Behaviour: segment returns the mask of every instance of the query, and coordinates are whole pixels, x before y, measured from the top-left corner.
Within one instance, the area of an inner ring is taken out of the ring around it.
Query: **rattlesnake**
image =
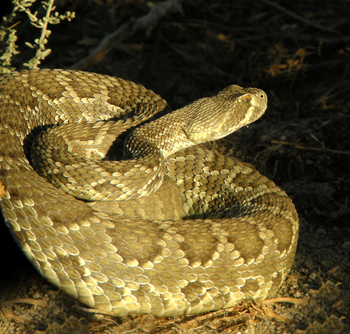
[[[259,118],[266,111],[267,95],[259,89],[231,85],[211,98],[205,98],[150,122],[148,120],[168,105],[161,97],[140,85],[105,75],[67,70],[34,70],[11,73],[0,78],[0,179],[5,189],[0,203],[6,222],[23,251],[36,267],[49,281],[86,305],[122,316],[130,312],[149,313],[159,316],[191,315],[233,306],[243,300],[264,299],[274,295],[286,276],[293,262],[299,230],[297,213],[290,198],[271,181],[240,161],[199,148],[197,144],[222,137]],[[122,140],[126,141],[123,154],[120,149]]]

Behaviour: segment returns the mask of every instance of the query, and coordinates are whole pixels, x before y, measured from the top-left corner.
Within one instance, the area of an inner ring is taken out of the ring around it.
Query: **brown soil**
[[[164,17],[154,25],[129,37],[121,43],[117,43],[94,64],[83,69],[120,77],[140,83],[160,94],[175,109],[201,97],[212,94],[233,83],[262,88],[269,95],[269,109],[261,120],[219,142],[209,146],[250,163],[284,189],[292,197],[300,215],[300,237],[294,265],[288,278],[279,291],[278,296],[308,299],[308,305],[277,303],[273,305],[243,305],[235,310],[186,318],[155,319],[151,316],[129,316],[121,319],[103,315],[86,313],[78,303],[49,284],[32,269],[23,262],[5,227],[1,226],[0,254],[3,254],[0,279],[0,288],[3,298],[31,298],[40,300],[40,305],[20,303],[3,305],[0,310],[0,333],[269,333],[317,334],[322,333],[350,333],[350,227],[349,223],[350,155],[350,36],[350,2],[345,0],[303,1],[280,0],[271,2],[284,8],[277,8],[266,0],[250,0],[242,1],[220,0],[215,1],[193,0],[184,2],[180,8]],[[88,55],[106,35],[118,29],[123,23],[132,22],[148,13],[151,5],[159,3],[141,0],[57,0],[56,4],[61,14],[66,10],[76,11],[76,19],[53,27],[48,47],[53,51],[42,63],[42,67],[69,68]],[[14,63],[17,68],[32,55],[23,43],[39,37],[39,31],[31,27],[24,15],[17,27],[21,53]],[[272,311],[290,319],[271,318]]]

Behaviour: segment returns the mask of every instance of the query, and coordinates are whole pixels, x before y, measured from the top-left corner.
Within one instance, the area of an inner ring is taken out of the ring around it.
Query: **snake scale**
[[[5,220],[19,245],[38,270],[51,282],[87,306],[123,316],[129,313],[149,313],[160,316],[191,315],[233,306],[244,300],[260,300],[273,296],[283,282],[294,260],[299,230],[298,216],[291,200],[278,186],[249,166],[235,159],[199,148],[197,144],[221,138],[261,117],[267,106],[267,96],[262,90],[231,85],[212,97],[203,98],[159,118],[153,116],[168,104],[152,91],[132,82],[104,75],[79,71],[44,69],[11,73],[0,77],[0,179],[4,190],[0,203]]]

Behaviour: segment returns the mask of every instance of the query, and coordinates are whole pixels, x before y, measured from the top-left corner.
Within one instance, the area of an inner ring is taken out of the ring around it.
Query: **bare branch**
[[[114,48],[123,41],[129,38],[139,31],[146,31],[146,35],[150,35],[150,33],[158,23],[162,17],[166,16],[169,12],[179,10],[181,4],[184,0],[169,0],[164,2],[155,4],[153,6],[149,12],[132,23],[125,23],[112,33],[104,37],[101,43],[94,49],[91,52],[88,56],[71,66],[70,69],[82,70],[92,66],[100,61],[110,50]]]
[[[336,34],[341,35],[341,33],[330,28],[324,27],[317,24],[300,16],[273,2],[268,0],[259,0],[262,2],[272,7],[273,7],[287,15],[305,24],[313,27],[319,30],[320,30]]]

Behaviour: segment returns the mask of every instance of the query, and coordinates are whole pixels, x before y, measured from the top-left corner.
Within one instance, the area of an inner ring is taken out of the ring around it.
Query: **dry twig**
[[[346,155],[350,156],[350,152],[346,151],[335,150],[331,149],[324,148],[310,147],[302,145],[301,145],[298,143],[293,143],[282,141],[272,140],[271,143],[274,144],[286,145],[290,146],[294,146],[295,149],[307,150],[323,152],[330,153],[345,155]]]
[[[134,23],[125,23],[118,29],[109,35],[105,36],[101,43],[86,57],[70,67],[71,69],[82,70],[88,68],[97,63],[112,49],[116,47],[116,45],[129,38],[137,32],[144,31],[148,34],[155,27],[159,20],[170,12],[178,9],[183,0],[169,0],[161,3],[154,4],[150,11],[145,15],[139,18]]]
[[[332,33],[339,35],[341,35],[341,33],[330,28],[324,27],[317,24],[300,16],[273,2],[268,0],[259,0],[262,2],[272,7],[273,7],[287,15],[305,24],[313,27],[319,30],[320,30]]]

